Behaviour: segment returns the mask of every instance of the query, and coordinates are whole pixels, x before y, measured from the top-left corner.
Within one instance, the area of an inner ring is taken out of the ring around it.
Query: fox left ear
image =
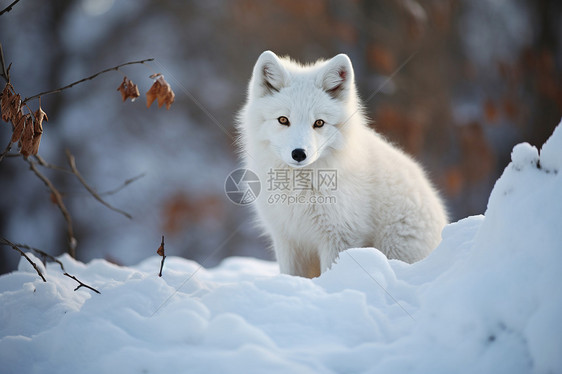
[[[333,98],[339,100],[344,101],[348,98],[349,93],[354,81],[354,74],[351,62],[349,58],[346,54],[339,54],[327,62],[321,75],[321,87]]]
[[[264,51],[260,56],[255,64],[250,86],[253,90],[252,95],[260,97],[271,95],[284,87],[287,78],[287,74],[280,60],[275,53],[268,51]]]

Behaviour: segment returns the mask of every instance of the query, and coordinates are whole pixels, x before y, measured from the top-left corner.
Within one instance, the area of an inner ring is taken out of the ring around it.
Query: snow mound
[[[442,243],[426,260],[410,265],[386,258],[373,248],[345,250],[330,271],[313,280],[279,274],[275,263],[246,258],[230,258],[214,269],[205,269],[195,262],[168,256],[161,279],[157,276],[161,259],[153,257],[134,267],[119,267],[98,259],[85,265],[65,255],[60,258],[67,272],[101,291],[100,296],[84,288],[73,291],[77,283],[63,275],[58,264],[47,264],[45,284],[23,258],[17,271],[0,277],[0,360],[3,373],[388,373],[562,373],[562,323],[562,295],[558,289],[562,276],[562,155],[562,129],[560,125],[539,152],[527,143],[513,149],[512,161],[494,187],[485,216],[470,217],[445,227]]]
[[[546,169],[554,172],[558,172],[562,167],[562,129],[561,122],[554,131],[553,135],[546,141],[541,150],[541,165]]]
[[[512,152],[511,156],[513,165],[516,169],[520,170],[530,165],[536,167],[539,161],[539,153],[537,149],[533,146],[528,143],[522,143],[515,146]]]

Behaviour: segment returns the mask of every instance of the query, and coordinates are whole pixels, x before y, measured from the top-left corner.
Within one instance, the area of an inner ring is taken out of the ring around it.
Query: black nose
[[[306,154],[304,149],[299,148],[292,150],[292,157],[295,161],[299,162],[305,160],[306,158]]]

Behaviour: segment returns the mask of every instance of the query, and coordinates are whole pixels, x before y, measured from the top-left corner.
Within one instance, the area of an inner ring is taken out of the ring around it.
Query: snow
[[[99,259],[83,264],[65,255],[60,257],[67,272],[101,291],[101,296],[83,287],[74,292],[77,283],[64,275],[56,262],[41,268],[48,281],[44,283],[23,257],[16,272],[0,276],[0,360],[3,373],[304,373],[562,373],[562,323],[562,295],[559,290],[562,274],[562,123],[539,152],[527,143],[515,146],[510,163],[493,189],[485,215],[469,217],[444,228],[442,244],[425,260],[411,265],[388,259],[372,247],[345,250],[331,270],[314,280],[279,274],[275,263],[250,258],[230,257],[215,268],[207,269],[192,261],[176,257],[167,257],[162,278],[157,277],[161,258],[154,256],[133,267],[120,267]],[[29,254],[39,265],[40,260]]]
[[[559,126],[555,128],[553,135],[546,141],[541,150],[541,163],[542,167],[548,170],[555,172],[559,171],[562,167],[562,148],[559,140],[562,136],[562,126]]]
[[[537,149],[533,146],[528,143],[520,143],[514,147],[511,155],[513,167],[519,170],[523,169],[529,165],[536,166],[539,160],[539,153]]]

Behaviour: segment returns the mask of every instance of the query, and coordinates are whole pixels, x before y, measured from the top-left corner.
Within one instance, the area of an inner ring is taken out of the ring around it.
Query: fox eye
[[[314,122],[313,128],[321,128],[324,124],[325,123],[324,120],[320,119],[319,119]]]
[[[290,123],[287,117],[283,116],[281,116],[278,118],[278,122],[282,125],[289,126],[290,124]]]

